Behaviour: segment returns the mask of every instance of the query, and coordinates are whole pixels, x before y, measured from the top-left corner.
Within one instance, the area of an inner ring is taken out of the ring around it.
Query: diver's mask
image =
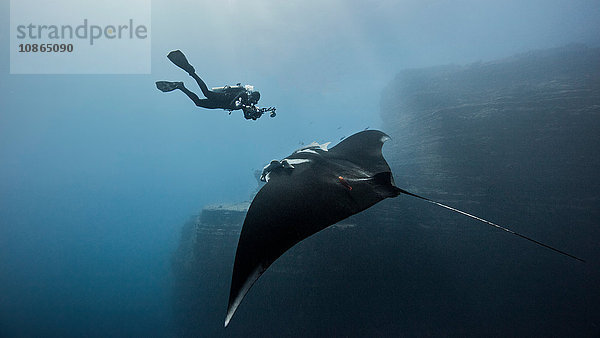
[[[251,103],[256,104],[257,104],[260,98],[260,93],[258,91],[254,91],[250,93],[249,94],[249,99]]]

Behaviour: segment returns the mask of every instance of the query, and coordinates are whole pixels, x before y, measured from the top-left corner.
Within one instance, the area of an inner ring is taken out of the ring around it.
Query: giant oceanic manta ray
[[[321,145],[314,143],[296,151],[281,161],[274,160],[264,168],[261,179],[267,182],[257,194],[249,207],[241,232],[236,253],[225,325],[227,326],[242,300],[252,286],[271,264],[293,246],[311,235],[350,216],[360,212],[387,198],[405,194],[418,198],[472,218],[547,248],[581,261],[581,259],[489,221],[424,197],[406,191],[395,186],[390,168],[382,154],[382,146],[389,138],[385,133],[375,130],[367,130],[355,134],[345,139],[331,149],[327,149],[328,143]]]

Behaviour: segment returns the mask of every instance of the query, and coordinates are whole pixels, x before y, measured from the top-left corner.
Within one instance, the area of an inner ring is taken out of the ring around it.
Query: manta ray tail
[[[527,240],[536,244],[554,251],[577,260],[585,263],[585,260],[543,243],[522,234],[516,232],[505,227],[499,225],[492,222],[476,216],[460,210],[438,202],[418,195],[399,188],[398,187],[398,191],[403,194],[409,195],[426,201],[452,211],[456,212],[474,219],[492,226],[496,228],[517,236]]]

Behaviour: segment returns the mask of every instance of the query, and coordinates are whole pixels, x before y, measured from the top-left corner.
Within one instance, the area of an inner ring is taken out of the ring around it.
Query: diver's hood
[[[246,91],[251,102],[256,103],[259,101],[260,97],[260,92],[257,90],[255,90],[254,86],[250,85],[245,85],[244,88]]]

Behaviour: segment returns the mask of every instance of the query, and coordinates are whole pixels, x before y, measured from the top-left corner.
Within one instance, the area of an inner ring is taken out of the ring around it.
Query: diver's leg
[[[183,92],[194,102],[196,106],[210,109],[221,108],[216,106],[212,100],[206,99],[201,99],[194,93],[186,88],[182,85],[183,86],[176,88]]]
[[[194,93],[186,88],[182,82],[157,81],[156,85],[158,89],[164,92],[169,92],[178,89],[185,93],[196,105],[200,107],[212,109],[217,108],[221,108],[216,106],[213,100],[205,99],[201,99]]]
[[[196,74],[194,68],[188,61],[184,54],[180,50],[176,50],[170,52],[167,57],[172,62],[179,67],[185,71],[192,77],[193,77],[202,91],[202,92],[207,98],[212,99],[216,98],[215,93],[209,90],[207,86],[203,80]]]
[[[193,78],[194,78],[201,90],[204,96],[210,99],[218,98],[215,92],[210,91],[205,83],[195,72],[194,68],[188,61],[184,54],[180,50],[176,50],[169,53],[167,57],[172,62],[179,67],[185,71]]]
[[[201,90],[204,96],[210,99],[214,98],[216,93],[210,91],[204,81],[194,72],[189,74],[192,78],[194,78]]]

